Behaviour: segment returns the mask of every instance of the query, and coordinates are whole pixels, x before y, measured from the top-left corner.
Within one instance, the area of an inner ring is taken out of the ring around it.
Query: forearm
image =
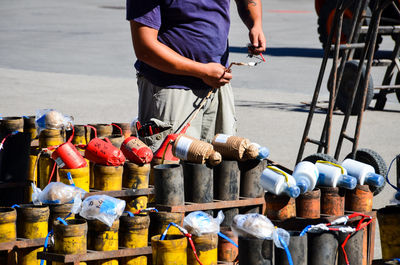
[[[262,27],[262,4],[261,0],[236,0],[237,8],[239,15],[244,23],[247,27],[250,30],[255,27]]]
[[[205,74],[204,64],[191,60],[177,53],[167,46],[157,40],[156,35],[149,38],[145,38],[142,36],[149,36],[149,28],[141,28],[140,24],[131,21],[131,27],[132,39],[135,52],[138,59],[155,68],[164,72],[172,74],[191,76],[202,78]],[[142,30],[147,30],[146,34],[143,34]],[[153,34],[157,34],[155,30]]]

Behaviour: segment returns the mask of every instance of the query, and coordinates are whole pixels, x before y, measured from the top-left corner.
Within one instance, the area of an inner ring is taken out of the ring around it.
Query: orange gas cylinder
[[[151,162],[153,157],[153,154],[150,148],[140,140],[136,137],[132,136],[124,140],[124,141],[121,146],[121,150],[122,152],[128,160],[138,165],[147,164]]]
[[[57,164],[60,168],[71,169],[81,168],[87,166],[87,162],[86,161],[75,147],[75,146],[70,143],[72,142],[67,142],[54,149],[56,150],[52,153],[51,158],[55,160]]]
[[[98,138],[93,138],[86,147],[85,153],[85,157],[91,161],[97,164],[112,166],[118,166],[122,165],[125,161],[125,157],[121,150],[112,145],[108,138],[102,140]]]
[[[162,160],[175,161],[179,161],[179,158],[175,157],[172,153],[172,149],[173,143],[177,138],[180,135],[178,134],[169,134],[165,139],[158,150],[155,152],[154,157],[155,158]]]

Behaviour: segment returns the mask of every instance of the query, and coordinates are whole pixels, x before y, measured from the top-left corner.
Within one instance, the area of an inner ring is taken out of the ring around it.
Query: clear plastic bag
[[[125,208],[126,204],[124,200],[117,199],[106,195],[95,195],[88,197],[82,202],[82,206],[79,212],[79,215],[84,218],[90,220],[98,220],[102,222],[111,227],[114,221],[121,216]]]
[[[69,130],[72,128],[73,122],[74,121],[72,116],[64,115],[56,110],[52,109],[42,109],[37,111],[35,119],[36,126],[38,133],[38,134],[44,129],[57,129],[59,130],[64,129]]]
[[[61,182],[50,182],[43,190],[43,191],[39,188],[32,182],[32,187],[33,191],[32,198],[33,203],[37,205],[42,203],[47,204],[62,204],[72,202],[77,203],[77,200],[82,200],[86,192],[86,191],[80,188],[71,185],[67,185]]]
[[[286,230],[280,228],[276,228],[270,220],[265,216],[260,214],[254,213],[249,214],[241,215],[236,215],[233,220],[231,227],[233,232],[238,236],[248,238],[268,239],[272,239],[277,247],[283,248],[279,238],[285,242],[287,246],[289,245],[290,235]]]
[[[219,211],[218,215],[215,219],[210,215],[204,212],[200,211],[196,211],[189,214],[184,218],[183,223],[183,227],[190,233],[194,235],[199,236],[206,234],[215,234],[219,233],[220,229],[220,225],[225,217],[222,211]]]

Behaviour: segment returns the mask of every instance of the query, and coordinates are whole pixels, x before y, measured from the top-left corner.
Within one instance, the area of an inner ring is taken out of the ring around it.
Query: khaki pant
[[[144,123],[148,121],[152,118],[158,119],[172,125],[174,133],[177,129],[181,130],[200,103],[202,99],[208,94],[209,89],[196,89],[190,90],[165,88],[154,85],[142,76],[138,76],[139,104],[139,110],[138,117],[140,122]],[[215,90],[204,106],[192,122],[186,134],[196,138],[210,142],[217,133],[236,135],[236,119],[235,114],[234,99],[231,86],[228,84]]]

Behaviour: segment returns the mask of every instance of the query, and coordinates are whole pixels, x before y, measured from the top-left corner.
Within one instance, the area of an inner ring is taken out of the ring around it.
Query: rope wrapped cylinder
[[[173,155],[183,160],[195,163],[201,164],[208,163],[214,166],[219,164],[222,160],[221,154],[215,151],[212,144],[207,143],[202,141],[186,135],[178,136],[173,145],[172,149]]]
[[[213,138],[212,144],[215,150],[220,153],[224,159],[229,159],[234,160],[243,161],[251,159],[255,159],[258,155],[258,148],[254,145],[252,145],[249,139],[241,137],[222,134],[218,134]]]

